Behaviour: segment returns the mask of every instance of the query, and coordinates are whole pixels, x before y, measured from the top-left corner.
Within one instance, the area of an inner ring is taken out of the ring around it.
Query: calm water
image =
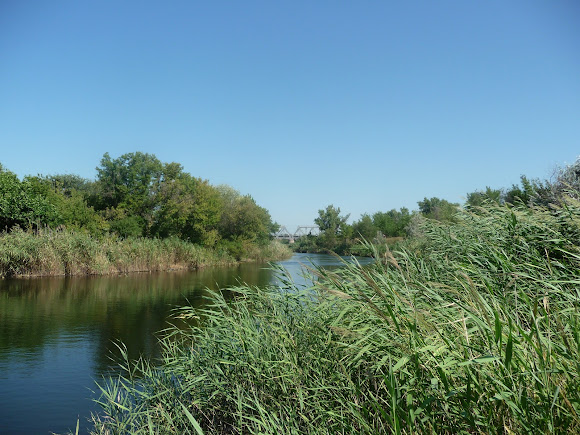
[[[275,274],[263,264],[243,264],[237,267],[208,269],[194,272],[175,272],[107,277],[58,278],[0,280],[0,434],[35,434],[64,433],[73,429],[80,418],[81,428],[86,430],[86,422],[92,411],[98,411],[92,400],[99,396],[91,391],[95,389],[95,381],[116,370],[116,364],[110,359],[117,355],[115,343],[121,341],[126,345],[131,359],[143,355],[154,357],[158,355],[155,333],[166,327],[173,308],[187,304],[200,306],[205,292],[236,285],[241,282],[261,287],[277,281]],[[302,265],[314,264],[326,267],[336,267],[341,263],[333,256],[313,254],[295,254],[291,259],[280,263],[300,285],[309,285],[308,280],[303,277]]]

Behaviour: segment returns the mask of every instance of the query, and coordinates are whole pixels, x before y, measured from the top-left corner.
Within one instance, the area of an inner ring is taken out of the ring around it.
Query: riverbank
[[[384,254],[387,249],[396,249],[405,242],[405,237],[383,237],[379,240],[373,240],[370,244],[362,241],[361,237],[344,240],[340,243],[335,245],[331,248],[317,245],[317,238],[313,237],[301,237],[293,243],[287,245],[293,252],[302,253],[310,253],[323,254],[334,253],[343,256],[350,256],[371,257],[377,253]]]
[[[248,244],[243,250],[233,255],[225,247],[207,248],[175,238],[160,239],[134,238],[123,239],[112,235],[104,235],[98,238],[82,232],[44,230],[35,232],[17,229],[0,234],[0,277],[70,276],[87,275],[106,275],[123,273],[178,270],[192,270],[212,266],[219,266],[236,264],[242,261],[268,261],[291,257],[291,250],[275,241],[265,245]]]

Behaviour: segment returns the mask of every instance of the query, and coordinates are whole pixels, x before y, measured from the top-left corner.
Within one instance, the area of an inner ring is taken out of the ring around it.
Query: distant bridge
[[[277,232],[273,234],[274,238],[280,240],[288,240],[292,243],[297,239],[301,237],[310,236],[320,236],[320,230],[318,226],[298,226],[295,232],[291,233],[285,226],[281,226]]]

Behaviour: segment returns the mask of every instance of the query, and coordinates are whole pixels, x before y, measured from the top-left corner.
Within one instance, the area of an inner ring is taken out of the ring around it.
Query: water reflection
[[[72,337],[93,342],[96,376],[100,375],[108,370],[110,363],[107,356],[117,348],[111,342],[120,340],[125,343],[133,358],[143,354],[154,357],[156,350],[154,333],[164,328],[172,309],[187,302],[196,305],[202,303],[205,292],[235,285],[241,281],[256,285],[266,285],[272,280],[272,271],[255,264],[246,264],[233,268],[209,269],[196,272],[175,272],[107,277],[58,278],[14,280],[1,281],[0,300],[0,369],[5,368],[6,359],[22,357],[18,365],[23,367],[41,358],[45,345],[60,342],[66,343]]]
[[[110,358],[119,352],[114,343],[123,342],[126,346],[130,357],[134,359],[140,356],[155,357],[159,351],[155,334],[168,326],[172,309],[187,304],[198,306],[204,303],[203,297],[207,292],[244,283],[255,286],[264,286],[279,280],[273,271],[264,264],[243,264],[236,267],[214,268],[193,272],[147,273],[108,277],[57,278],[0,280],[0,433],[63,433],[72,428],[80,415],[81,425],[95,408],[90,399],[95,380],[117,368]],[[335,257],[297,253],[292,259],[280,263],[300,286],[310,286],[311,280],[303,275],[303,265],[312,264],[336,268],[340,263]]]

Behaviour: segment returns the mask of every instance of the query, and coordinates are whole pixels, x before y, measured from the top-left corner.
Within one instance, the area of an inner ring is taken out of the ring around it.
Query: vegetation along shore
[[[264,289],[241,287],[232,289],[239,297],[226,301],[222,294],[216,292],[205,309],[181,308],[175,315],[190,322],[170,328],[162,337],[163,355],[159,361],[124,361],[125,375],[102,384],[101,413],[93,416],[95,434],[122,433],[370,433],[579,433],[580,427],[580,173],[578,164],[561,171],[554,182],[528,182],[512,203],[490,190],[470,195],[467,206],[440,220],[441,210],[414,216],[411,235],[394,250],[366,243],[366,249],[373,251],[377,261],[368,267],[349,264],[337,271],[311,270],[318,278],[312,288],[303,289],[286,280],[281,286]]]
[[[21,180],[15,174],[0,166],[0,277],[15,276],[102,274],[193,268],[252,260],[270,260],[288,257],[291,253],[288,248],[272,240],[271,234],[277,227],[267,210],[259,206],[250,195],[242,195],[230,186],[213,186],[208,181],[190,176],[179,163],[162,163],[153,155],[135,151],[114,159],[105,153],[97,169],[97,179],[93,181],[73,175],[28,176]]]
[[[305,290],[280,274],[280,284],[263,289],[239,285],[225,294],[214,292],[204,308],[182,307],[175,314],[174,324],[160,334],[162,354],[158,360],[131,360],[121,344],[123,375],[99,382],[101,411],[93,416],[93,434],[130,433],[266,433],[396,433],[580,433],[580,162],[558,170],[552,181],[527,180],[506,189],[487,189],[468,194],[463,207],[438,198],[423,199],[417,212],[403,210],[365,215],[351,225],[334,205],[319,211],[320,236],[299,241],[320,250],[358,250],[374,256],[377,261],[365,267],[348,262],[339,270],[311,269],[314,284]],[[267,211],[229,187],[217,187],[184,173],[179,164],[162,164],[153,156],[134,152],[116,159],[104,156],[95,182],[73,176],[27,177],[22,181],[5,169],[0,172],[0,218],[5,229],[0,238],[2,275],[110,273],[223,264],[248,258],[271,258],[288,253],[287,247],[272,245],[271,236],[276,227]],[[395,245],[385,241],[397,237]]]

